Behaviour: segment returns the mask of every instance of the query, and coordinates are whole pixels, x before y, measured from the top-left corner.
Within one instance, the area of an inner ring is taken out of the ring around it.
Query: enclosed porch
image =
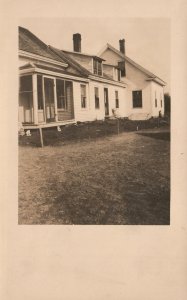
[[[49,127],[54,126],[66,124],[74,121],[74,113],[73,90],[73,82],[68,79],[55,77],[42,74],[32,73],[31,74],[27,73],[27,74],[20,74],[19,97],[19,122],[21,122],[25,128]]]

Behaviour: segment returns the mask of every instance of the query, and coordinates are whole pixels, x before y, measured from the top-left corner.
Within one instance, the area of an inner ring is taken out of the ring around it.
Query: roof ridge
[[[130,63],[139,69],[143,72],[145,73],[149,76],[155,78],[157,78],[165,83],[165,81],[160,78],[156,75],[140,65],[141,64],[137,63],[126,55],[121,53],[120,51],[111,45],[112,44],[107,43],[106,46],[110,48],[118,54],[125,60],[125,59]]]
[[[55,58],[58,59],[60,58],[52,52],[48,45],[39,38],[29,30],[26,28],[19,26],[18,25],[19,30],[20,32],[20,30],[25,33],[31,37],[37,42],[39,43],[39,44],[44,50],[49,51],[49,54],[53,55],[55,60]]]

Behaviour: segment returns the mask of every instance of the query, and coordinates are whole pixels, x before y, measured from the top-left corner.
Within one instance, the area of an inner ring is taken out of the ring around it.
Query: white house
[[[81,52],[81,35],[77,33],[73,35],[73,51],[60,50],[47,45],[27,29],[19,27],[19,74],[20,78],[19,101],[19,120],[25,128],[31,128],[57,126],[80,121],[85,121],[102,120],[106,117],[111,117],[115,115],[121,117],[128,117],[132,119],[144,119],[152,116],[156,117],[160,113],[164,114],[163,95],[163,86],[166,84],[160,79],[131,60],[121,51],[119,51],[107,44],[98,56],[84,53]],[[124,40],[122,40],[121,47],[124,48]]]
[[[90,121],[98,119],[103,119],[107,116],[112,116],[113,109],[117,108],[121,116],[125,116],[125,98],[126,84],[117,79],[110,78],[110,76],[105,75],[103,69],[103,59],[97,56],[79,53],[75,53],[78,57],[77,59],[73,58],[74,52],[70,53],[48,46],[28,30],[19,26],[19,70],[20,78],[19,101],[19,120],[25,128],[35,128],[38,126],[49,127],[79,121]],[[74,34],[74,46],[76,52],[77,38],[80,35]]]
[[[147,119],[151,117],[157,117],[160,115],[164,115],[164,86],[167,84],[157,76],[136,63],[125,54],[125,40],[123,39],[119,41],[119,50],[116,49],[109,44],[108,44],[100,51],[99,56],[105,60],[104,63],[108,68],[114,66],[119,66],[121,70],[121,80],[127,84],[126,95],[126,116],[131,119]]]

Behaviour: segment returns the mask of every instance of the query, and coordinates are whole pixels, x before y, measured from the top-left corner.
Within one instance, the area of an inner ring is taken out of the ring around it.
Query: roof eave
[[[167,84],[165,81],[161,80],[157,77],[153,77],[151,78],[147,78],[146,81],[153,81],[163,86],[166,86]]]

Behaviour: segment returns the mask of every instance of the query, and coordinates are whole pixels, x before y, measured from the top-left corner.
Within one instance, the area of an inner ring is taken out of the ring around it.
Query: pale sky
[[[126,55],[167,82],[167,86],[165,88],[165,92],[170,92],[170,52],[171,48],[170,33],[170,19],[164,18],[24,18],[26,19],[21,19],[19,25],[28,29],[46,43],[61,49],[69,50],[73,50],[73,43],[72,39],[73,33],[80,33],[82,37],[82,52],[93,54],[97,54],[102,49],[106,43],[109,43],[116,48],[119,49],[119,39],[125,38],[126,44]]]

